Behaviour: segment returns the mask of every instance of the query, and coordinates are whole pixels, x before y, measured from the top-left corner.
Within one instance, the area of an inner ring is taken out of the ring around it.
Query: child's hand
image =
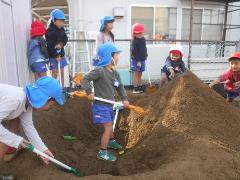
[[[60,43],[56,45],[55,48],[56,49],[61,49],[62,47],[62,45]]]
[[[59,63],[60,62],[62,58],[60,57],[62,56],[57,56],[56,59]]]
[[[176,74],[174,71],[170,73],[172,74],[169,76],[173,76],[171,77],[175,78]]]
[[[240,81],[239,81],[235,83],[234,82],[234,86],[238,88],[239,86],[240,88]]]
[[[94,100],[94,94],[92,93],[88,95],[88,99],[92,101]]]
[[[26,148],[29,143],[30,145],[30,142],[24,139],[23,139],[21,143],[20,143],[18,148],[21,149],[22,148]]]
[[[141,62],[137,62],[137,67],[141,68]]]
[[[126,109],[129,105],[129,101],[125,100],[124,102],[123,100],[123,105]]]
[[[48,155],[53,158],[54,158],[54,156],[51,152],[50,150],[47,150],[43,152]],[[40,156],[44,163],[47,165],[49,164],[49,160],[41,156]]]

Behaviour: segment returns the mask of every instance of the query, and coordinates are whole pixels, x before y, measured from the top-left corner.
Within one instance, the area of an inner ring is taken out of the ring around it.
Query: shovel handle
[[[72,168],[55,159],[46,154],[39,150],[35,148],[32,144],[28,144],[27,147],[27,149],[35,153],[36,154],[41,156],[58,165],[68,170],[69,171],[71,171]]]

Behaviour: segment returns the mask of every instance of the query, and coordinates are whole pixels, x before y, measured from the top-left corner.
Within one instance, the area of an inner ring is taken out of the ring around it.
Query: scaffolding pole
[[[188,60],[188,68],[190,71],[191,65],[191,60],[192,46],[192,37],[193,23],[193,14],[194,4],[194,0],[191,0],[191,5],[190,20],[190,26],[189,41],[189,45]]]

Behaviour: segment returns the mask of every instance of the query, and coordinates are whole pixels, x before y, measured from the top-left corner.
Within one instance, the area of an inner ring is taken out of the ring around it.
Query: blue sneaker
[[[100,150],[97,154],[97,158],[101,159],[102,160],[113,162],[117,160],[117,158],[111,153],[106,150]]]
[[[122,146],[114,139],[112,140],[110,140],[108,145],[108,149],[109,148],[116,150],[121,150],[122,148]]]

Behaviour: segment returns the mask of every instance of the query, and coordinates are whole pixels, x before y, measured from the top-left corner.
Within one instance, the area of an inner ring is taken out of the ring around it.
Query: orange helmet
[[[135,34],[144,33],[145,29],[143,24],[137,23],[135,23],[132,27],[132,35],[135,36]]]

